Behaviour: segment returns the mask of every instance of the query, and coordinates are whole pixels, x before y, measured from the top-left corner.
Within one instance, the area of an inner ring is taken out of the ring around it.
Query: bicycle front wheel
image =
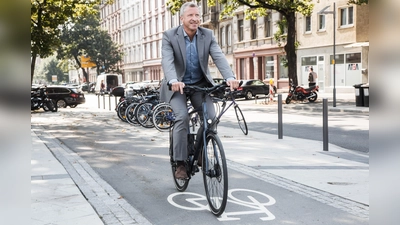
[[[248,129],[247,124],[244,117],[242,112],[240,108],[236,105],[235,108],[234,106],[235,112],[239,126],[243,133],[246,135],[248,134]]]
[[[207,143],[206,154],[202,154],[203,160],[202,168],[203,172],[203,178],[206,195],[209,206],[211,211],[214,215],[219,216],[224,212],[227,203],[228,183],[228,175],[225,155],[224,153],[223,146],[219,138],[216,134],[211,133],[207,135]]]

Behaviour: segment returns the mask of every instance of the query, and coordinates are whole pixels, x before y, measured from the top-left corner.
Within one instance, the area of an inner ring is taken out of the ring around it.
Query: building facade
[[[314,1],[315,6],[312,14],[309,16],[297,15],[297,36],[298,40],[301,44],[297,52],[297,71],[299,84],[306,85],[310,66],[318,75],[318,83],[321,91],[332,92],[335,85],[337,92],[354,92],[353,85],[363,83],[369,83],[368,70],[369,38],[369,14],[368,5],[359,6],[357,5],[348,5],[346,0],[326,0],[322,1]],[[333,50],[335,47],[335,59],[333,63]],[[320,11],[329,6],[326,10],[328,14]],[[333,75],[334,65],[336,72],[334,77]],[[334,17],[333,13],[335,13],[335,22]]]
[[[142,29],[142,0],[123,0],[121,6],[121,25],[123,57],[122,63],[121,67],[123,72],[124,82],[133,81],[140,81],[144,79],[143,66],[143,60]]]
[[[333,46],[335,46],[336,54],[335,63],[336,74],[335,84],[340,92],[353,91],[353,84],[368,83],[368,63],[369,41],[368,37],[369,17],[368,6],[347,5],[347,0],[314,0],[314,12],[309,16],[297,15],[296,23],[297,39],[300,43],[297,53],[297,72],[300,85],[307,85],[308,69],[312,66],[319,77],[318,81],[321,91],[331,92],[333,85]],[[273,37],[278,30],[276,23],[282,19],[282,14],[271,10],[267,16],[254,19],[246,19],[244,13],[246,7],[242,6],[237,9],[233,16],[220,19],[220,13],[224,6],[216,1],[216,6],[207,6],[207,0],[202,0],[197,2],[201,8],[202,20],[201,26],[212,29],[237,79],[258,79],[266,81],[273,78],[278,89],[287,90],[289,85],[287,68],[283,64],[282,57],[285,53]],[[163,31],[179,25],[179,14],[172,15],[166,6],[166,0],[117,0],[111,5],[102,5],[101,10],[102,27],[108,31],[116,43],[121,44],[124,54],[121,66],[125,78],[124,82],[162,79],[164,75],[161,67],[161,45]],[[332,10],[334,2],[336,10],[335,30],[333,26],[333,14],[318,14],[324,7],[331,6],[328,10]],[[211,75],[217,78],[221,76],[210,58],[209,64]],[[335,45],[332,42],[335,33]]]

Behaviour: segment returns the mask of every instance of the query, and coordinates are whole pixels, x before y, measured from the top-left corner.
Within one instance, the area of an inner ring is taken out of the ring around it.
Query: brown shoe
[[[175,179],[187,179],[188,177],[186,169],[187,168],[183,165],[179,165],[176,170],[175,173]]]

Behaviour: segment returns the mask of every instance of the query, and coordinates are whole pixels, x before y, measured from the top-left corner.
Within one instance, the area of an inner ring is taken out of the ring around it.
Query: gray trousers
[[[189,118],[187,108],[187,98],[186,94],[180,94],[180,92],[175,92],[170,100],[170,104],[174,112],[175,116],[175,121],[173,129],[173,153],[175,161],[185,161],[188,157],[188,147],[187,138],[189,123]],[[203,95],[201,92],[197,92],[189,96],[192,106],[196,109],[201,107]],[[208,118],[214,119],[216,114],[214,106],[212,100],[210,96],[206,95],[207,108],[208,114]]]

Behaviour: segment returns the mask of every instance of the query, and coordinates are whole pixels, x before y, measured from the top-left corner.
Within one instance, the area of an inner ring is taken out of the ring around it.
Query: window
[[[221,35],[221,45],[224,46],[226,45],[226,41],[224,40],[226,40],[225,31],[225,27],[223,27],[220,29]]]
[[[346,54],[346,63],[361,63],[361,53],[348,53],[350,54]]]
[[[251,39],[256,39],[257,37],[257,20],[250,19],[252,20],[250,20],[251,28]]]
[[[263,18],[265,18],[265,22],[264,27],[265,37],[271,37],[271,32],[272,34],[271,29],[272,31],[271,20],[271,13],[270,13],[265,17]]]
[[[336,54],[335,57],[335,64],[344,64],[344,54]],[[330,55],[330,64],[333,64],[333,55]]]
[[[227,38],[227,42],[228,46],[231,46],[232,42],[231,44],[232,34],[231,36],[232,32],[231,25],[228,25],[227,30],[228,30],[227,33],[228,33]]]
[[[316,56],[312,56],[310,57],[302,57],[302,61],[301,64],[302,66],[313,65],[317,65],[317,58]]]
[[[238,20],[238,39],[239,41],[243,41],[244,39],[243,35],[244,35],[243,19],[239,19],[241,20]]]
[[[325,15],[321,14],[320,14],[318,18],[318,29],[321,30],[325,30]]]
[[[306,16],[305,19],[305,33],[310,33],[311,31],[311,16]]]
[[[350,7],[340,9],[340,25],[343,26],[348,26],[353,24],[353,8],[352,6]]]
[[[266,63],[265,68],[266,68],[265,70],[266,74],[265,75],[265,79],[272,78],[274,77],[274,62],[275,64],[274,57],[272,56],[266,56],[265,59],[265,65]]]

